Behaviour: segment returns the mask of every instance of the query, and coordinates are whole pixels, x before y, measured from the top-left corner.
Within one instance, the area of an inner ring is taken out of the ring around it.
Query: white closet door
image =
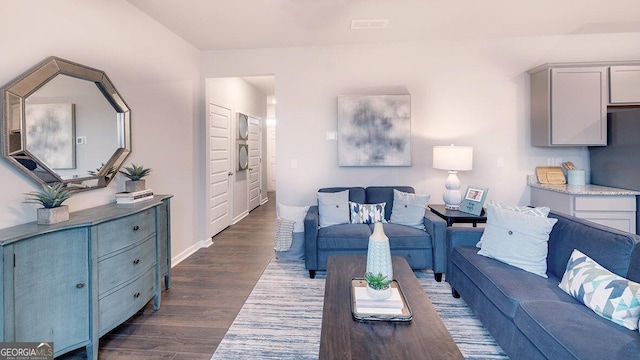
[[[261,119],[250,117],[249,120],[249,194],[249,212],[260,205],[261,183],[261,134]]]
[[[233,175],[230,150],[230,130],[231,110],[214,104],[210,102],[206,128],[207,130],[207,197],[207,235],[211,237],[223,230],[231,224],[232,203],[230,200],[230,180]]]

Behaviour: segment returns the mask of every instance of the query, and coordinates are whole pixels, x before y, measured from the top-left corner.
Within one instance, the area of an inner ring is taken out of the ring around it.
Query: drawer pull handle
[[[85,285],[85,284],[81,282],[77,284],[76,283],[76,288],[80,289],[84,287]]]
[[[137,291],[133,296],[134,298],[138,298],[140,295],[139,291],[138,293]]]
[[[140,259],[136,259],[132,262],[136,265],[140,263]]]
[[[136,224],[133,228],[133,231],[138,231],[139,230],[139,226],[137,225]]]

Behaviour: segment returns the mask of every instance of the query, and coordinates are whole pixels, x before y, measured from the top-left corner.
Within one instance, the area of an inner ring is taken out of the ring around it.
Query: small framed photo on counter
[[[485,188],[473,186],[468,186],[463,198],[459,211],[479,216],[482,212],[483,206],[488,192],[488,188]]]

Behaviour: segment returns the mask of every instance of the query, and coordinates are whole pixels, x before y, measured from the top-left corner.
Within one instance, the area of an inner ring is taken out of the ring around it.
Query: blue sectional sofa
[[[548,217],[558,219],[549,236],[547,262],[547,279],[484,256],[478,255],[476,245],[482,235],[483,229],[454,227],[447,228],[447,252],[448,258],[446,280],[450,283],[454,296],[461,296],[471,308],[511,359],[640,359],[640,335],[638,331],[629,330],[598,315],[558,287],[572,252],[576,248],[614,273],[636,282],[640,282],[640,241],[637,236],[567,215],[551,212]]]
[[[305,265],[312,279],[316,276],[314,272],[326,270],[327,260],[329,256],[337,254],[366,254],[367,250],[369,237],[373,230],[373,224],[342,224],[319,228],[319,206],[311,206],[304,220],[305,242]],[[384,224],[384,231],[389,238],[392,255],[404,257],[413,269],[433,269],[436,274],[436,280],[440,281],[446,265],[445,260],[445,236],[446,222],[427,210],[424,219],[425,231],[415,228],[399,224],[389,223]],[[385,219],[389,222],[393,209],[394,189],[409,193],[415,193],[414,188],[407,186],[374,186],[365,188],[359,187],[342,187],[322,188],[318,192],[336,192],[349,190],[349,201],[366,204],[386,202],[385,213]]]

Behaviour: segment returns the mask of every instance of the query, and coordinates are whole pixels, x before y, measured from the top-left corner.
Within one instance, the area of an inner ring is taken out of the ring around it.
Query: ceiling
[[[205,51],[283,47],[300,47],[414,41],[436,41],[510,37],[609,33],[640,32],[640,0],[483,0],[226,0],[127,0],[132,4],[179,36],[199,49]],[[266,94],[274,96],[274,76],[242,78]],[[387,29],[350,30],[351,20],[375,20],[388,19]]]
[[[504,37],[627,32],[640,32],[640,0],[483,0],[219,0],[127,0],[132,4],[196,47],[203,50],[248,49],[258,48],[316,46],[388,42],[449,40]],[[351,20],[370,20],[389,19],[388,28],[381,30],[350,30]]]

